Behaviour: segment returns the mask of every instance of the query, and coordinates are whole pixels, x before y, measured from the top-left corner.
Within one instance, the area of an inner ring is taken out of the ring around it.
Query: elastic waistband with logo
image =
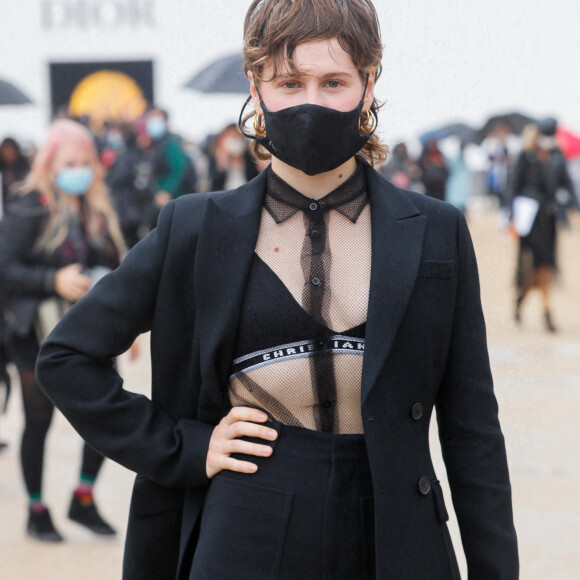
[[[282,345],[248,354],[234,360],[230,380],[234,379],[239,375],[261,367],[270,364],[284,360],[307,357],[322,353],[343,354],[357,354],[361,355],[364,353],[365,339],[350,337],[342,335],[335,335],[322,339],[308,340]]]

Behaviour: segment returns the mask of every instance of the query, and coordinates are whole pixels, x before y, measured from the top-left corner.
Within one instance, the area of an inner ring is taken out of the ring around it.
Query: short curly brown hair
[[[350,56],[362,79],[369,73],[375,72],[375,79],[379,78],[381,72],[382,46],[379,23],[376,11],[370,0],[254,0],[247,12],[244,25],[244,44],[243,53],[245,73],[252,72],[257,83],[263,79],[263,70],[271,63],[276,75],[285,64],[293,71],[298,72],[293,58],[296,47],[303,42],[336,38],[341,46]],[[388,154],[388,147],[380,142],[378,136],[374,133],[358,155],[374,166],[384,162]],[[259,160],[267,160],[272,157],[258,142],[253,141],[250,149]],[[252,112],[243,117],[242,126],[253,116]],[[381,106],[375,98],[373,109],[378,110]]]

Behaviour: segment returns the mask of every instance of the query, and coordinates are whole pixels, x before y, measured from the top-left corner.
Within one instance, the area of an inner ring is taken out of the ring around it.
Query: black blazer
[[[179,555],[179,577],[187,574],[198,517],[206,489],[205,461],[212,428],[222,417],[227,401],[227,386],[241,304],[257,237],[266,180],[263,174],[235,191],[186,196],[167,205],[161,213],[157,228],[131,251],[121,266],[74,306],[45,343],[37,367],[39,380],[46,392],[84,438],[99,451],[138,473],[132,498],[124,566],[125,579],[174,579]],[[440,438],[471,580],[517,579],[518,560],[505,447],[499,423],[488,358],[475,256],[464,217],[453,206],[395,188],[367,166],[372,222],[372,269],[362,381],[361,409],[375,492],[377,579],[457,578],[453,552],[446,526],[447,514],[429,453],[428,434],[433,407],[437,407]],[[127,349],[136,335],[151,329],[152,399],[125,391],[111,360]]]

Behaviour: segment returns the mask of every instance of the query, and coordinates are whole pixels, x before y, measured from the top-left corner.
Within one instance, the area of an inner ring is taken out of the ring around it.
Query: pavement
[[[512,284],[517,245],[498,231],[496,213],[479,200],[471,208],[469,222],[479,262],[483,304],[487,322],[489,350],[503,430],[505,435],[512,482],[515,520],[519,540],[522,580],[580,580],[580,312],[580,228],[562,231],[559,240],[560,274],[553,290],[554,319],[559,331],[551,335],[544,330],[539,296],[532,295],[522,309],[522,323],[518,328],[513,321],[514,288]],[[71,493],[76,483],[80,461],[81,444],[78,437],[60,414],[56,414],[49,435],[45,465],[44,495],[56,525],[67,540],[60,545],[45,545],[26,537],[26,498],[19,467],[18,452],[22,418],[19,388],[16,383],[7,414],[0,417],[0,440],[8,441],[9,447],[0,453],[0,578],[8,580],[106,580],[120,578],[124,535],[133,475],[109,460],[105,463],[96,488],[96,499],[102,514],[119,532],[116,538],[107,540],[97,538],[66,518]],[[143,354],[136,363],[121,357],[120,368],[129,390],[147,393],[149,381],[147,336],[140,337]],[[433,421],[431,432],[431,446],[436,469],[451,506]],[[456,521],[451,513],[449,525],[460,563],[463,578],[467,578]]]

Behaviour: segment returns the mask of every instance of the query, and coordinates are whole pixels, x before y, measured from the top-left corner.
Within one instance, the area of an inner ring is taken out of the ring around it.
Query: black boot
[[[27,531],[28,535],[40,541],[53,543],[62,542],[63,538],[59,532],[55,529],[48,508],[43,511],[37,512],[29,510],[29,516],[27,526]]]
[[[106,522],[103,519],[98,512],[94,503],[83,505],[79,499],[73,495],[69,510],[68,517],[77,523],[84,526],[97,535],[110,536],[115,535],[116,531]]]
[[[551,316],[550,310],[546,310],[544,314],[546,328],[549,332],[553,333],[557,332],[557,330],[553,323]]]
[[[521,317],[520,312],[524,297],[523,295],[520,295],[516,300],[514,315],[515,322],[518,324],[521,322]]]

